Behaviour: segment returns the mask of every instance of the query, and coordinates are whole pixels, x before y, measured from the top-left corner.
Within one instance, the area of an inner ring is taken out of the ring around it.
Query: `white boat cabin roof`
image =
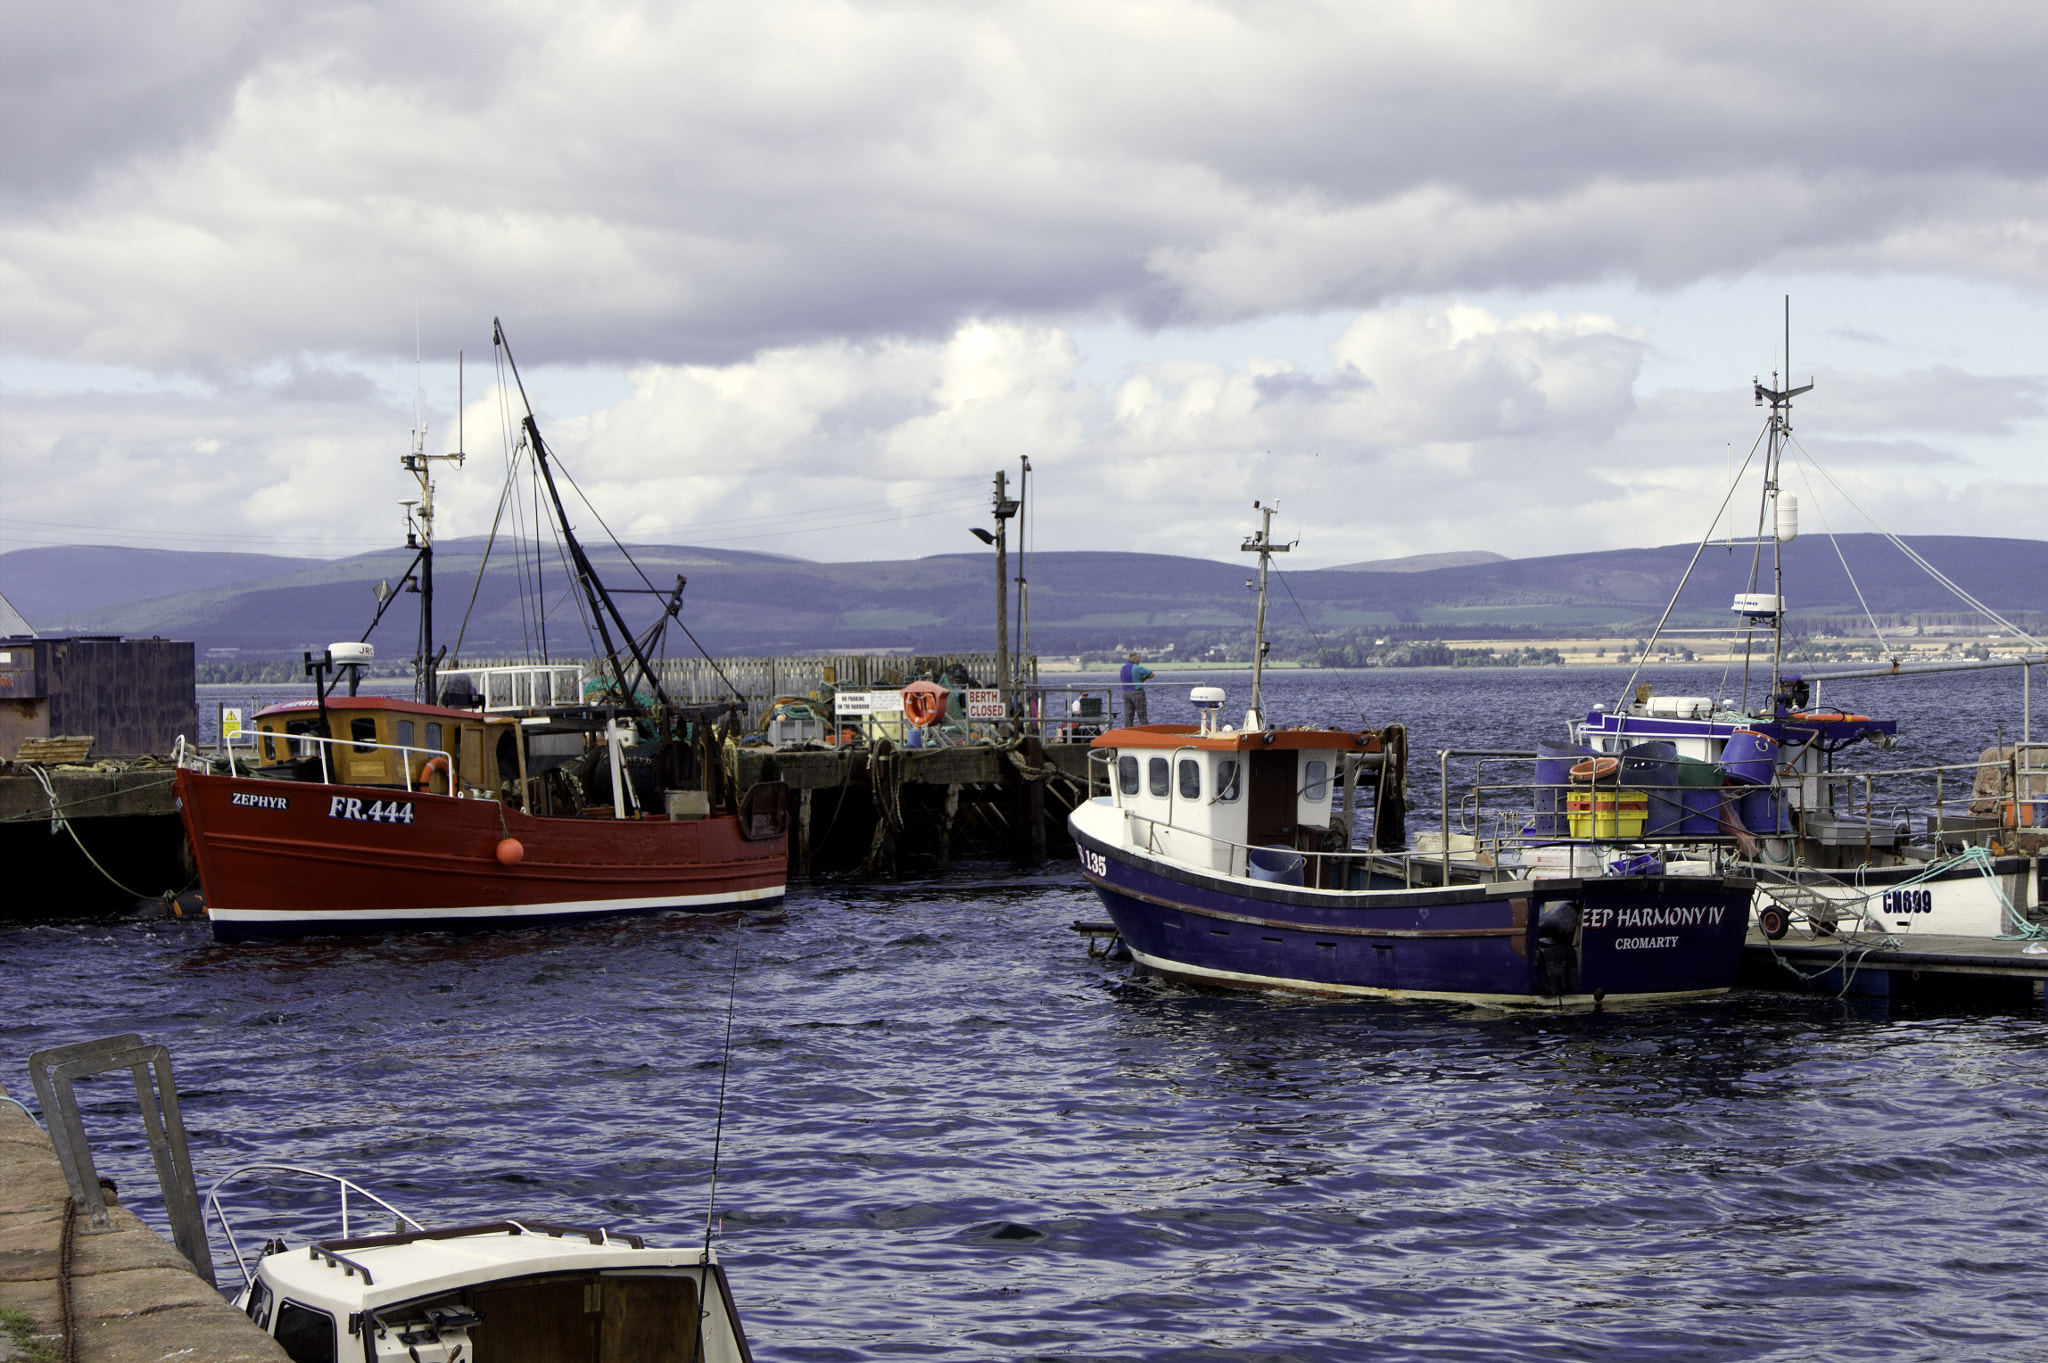
[[[261,1261],[261,1274],[281,1295],[344,1312],[357,1312],[509,1279],[560,1273],[697,1267],[708,1261],[702,1248],[654,1248],[635,1236],[614,1236],[602,1230],[504,1222],[442,1230],[319,1242],[310,1247],[271,1255]]]

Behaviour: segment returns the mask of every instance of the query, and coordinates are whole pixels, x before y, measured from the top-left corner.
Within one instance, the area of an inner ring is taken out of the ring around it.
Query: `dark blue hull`
[[[1731,987],[1740,963],[1754,881],[1689,877],[1609,877],[1399,890],[1327,891],[1284,886],[1205,872],[1100,841],[1074,828],[1084,870],[1136,961],[1159,974],[1193,983],[1226,987],[1444,999],[1504,1005],[1535,1005],[1707,994]]]

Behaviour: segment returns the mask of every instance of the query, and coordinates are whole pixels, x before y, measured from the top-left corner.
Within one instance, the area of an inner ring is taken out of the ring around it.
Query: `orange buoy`
[[[1786,718],[1790,721],[1807,722],[1870,722],[1870,717],[1866,715],[1837,712],[1824,712],[1802,711],[1789,713]]]
[[[926,680],[918,680],[905,686],[902,693],[905,716],[910,722],[920,727],[931,727],[945,719],[950,692],[947,688]]]
[[[509,867],[519,863],[523,858],[524,852],[523,845],[515,838],[505,837],[497,844],[495,853],[497,861],[502,865]]]
[[[422,793],[431,793],[430,773],[439,772],[442,776],[452,792],[452,780],[449,761],[445,755],[436,755],[421,765],[414,789]]]

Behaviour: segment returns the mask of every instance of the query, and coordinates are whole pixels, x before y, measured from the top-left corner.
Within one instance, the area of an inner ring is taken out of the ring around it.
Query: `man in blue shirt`
[[[1126,727],[1148,724],[1145,683],[1154,674],[1153,670],[1142,665],[1139,653],[1133,652],[1120,671]]]

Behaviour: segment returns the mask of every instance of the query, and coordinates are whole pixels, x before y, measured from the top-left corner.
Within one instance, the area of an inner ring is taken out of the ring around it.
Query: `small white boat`
[[[236,1169],[217,1183],[207,1198],[244,1278],[234,1302],[297,1363],[712,1363],[750,1363],[751,1357],[723,1268],[707,1247],[667,1248],[649,1245],[638,1235],[524,1219],[430,1229],[344,1177],[295,1166],[260,1164]],[[219,1200],[223,1186],[248,1174],[306,1175],[335,1185],[341,1200],[341,1235],[297,1245],[272,1237],[254,1255],[243,1252]],[[359,1223],[366,1202],[389,1216],[397,1229],[387,1234],[351,1234],[349,1203],[353,1195]]]

